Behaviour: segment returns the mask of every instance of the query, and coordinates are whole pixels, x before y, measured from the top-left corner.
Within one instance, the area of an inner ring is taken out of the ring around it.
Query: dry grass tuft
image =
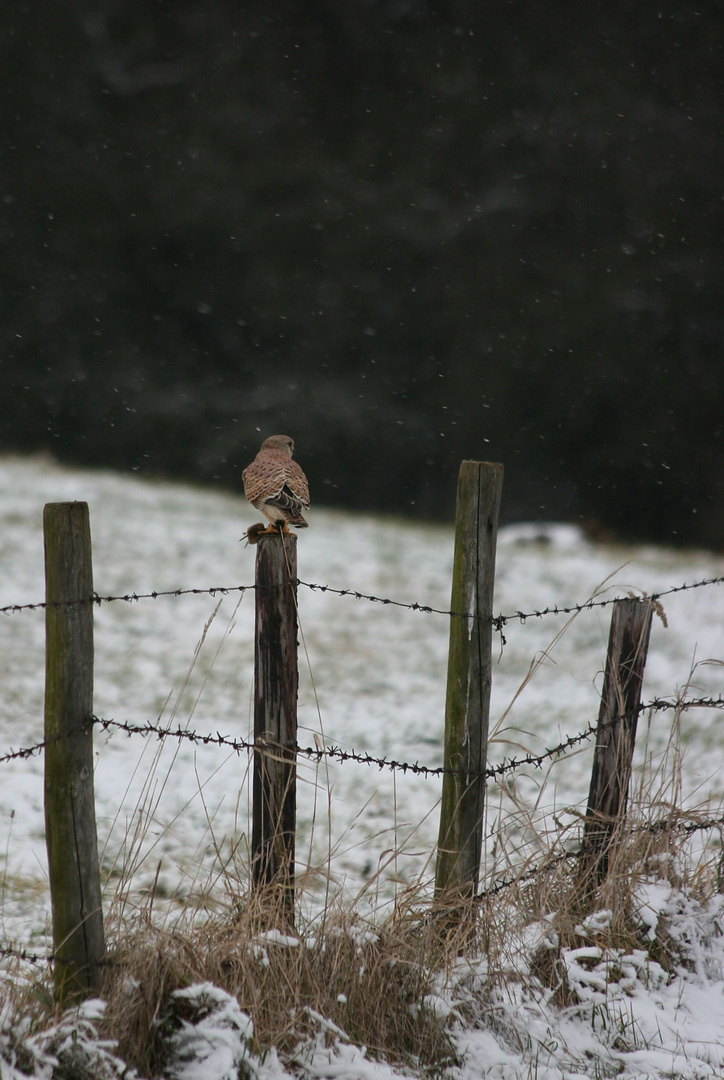
[[[537,942],[528,954],[527,975],[554,992],[552,1002],[562,1008],[580,1002],[569,983],[564,962],[565,952],[591,945],[607,955],[625,955],[641,950],[670,975],[687,962],[676,942],[667,935],[665,918],[659,923],[655,936],[649,937],[649,925],[640,917],[640,890],[651,883],[669,883],[672,888],[704,903],[717,891],[720,847],[711,852],[689,853],[684,830],[676,826],[697,824],[696,813],[677,814],[668,807],[668,826],[660,829],[655,807],[634,807],[629,825],[616,835],[608,856],[607,877],[596,887],[585,878],[585,863],[577,858],[556,861],[557,850],[551,851],[551,868],[507,890],[503,904],[500,896],[489,904],[498,924],[488,938],[491,969],[503,973],[512,967],[521,968],[520,955],[514,956],[512,950],[519,949],[521,941],[531,941],[525,931],[538,924]]]
[[[117,965],[110,967],[104,992],[108,1004],[104,1033],[118,1041],[118,1053],[147,1076],[160,1075],[168,1050],[168,1040],[181,1018],[171,997],[176,990],[207,981],[233,995],[254,1023],[254,1050],[259,1054],[272,1047],[288,1059],[302,1042],[314,1036],[320,1018],[340,1029],[352,1043],[366,1046],[371,1057],[438,1069],[453,1060],[452,1046],[443,1021],[426,1002],[438,964],[457,946],[455,933],[440,934],[440,920],[431,918],[428,910],[400,902],[385,920],[373,926],[343,908],[327,913],[322,924],[291,932],[275,929],[274,911],[257,900],[248,899],[225,918],[217,917],[182,930],[164,930],[145,919],[117,930]]]

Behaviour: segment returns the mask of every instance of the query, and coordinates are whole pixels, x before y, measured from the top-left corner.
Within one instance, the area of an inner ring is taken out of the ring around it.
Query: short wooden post
[[[44,509],[46,600],[45,768],[45,819],[52,915],[55,991],[60,1004],[99,992],[101,984],[104,937],[94,800],[92,725],[93,707],[93,585],[89,509],[85,502],[47,504]]]
[[[294,881],[296,793],[297,700],[298,688],[296,588],[297,568],[296,535],[263,535],[258,542],[256,560],[256,596],[254,738],[252,850],[252,881],[255,888],[271,895],[284,922],[294,925]]]
[[[581,878],[586,896],[605,878],[608,868],[609,854],[616,827],[625,816],[644,672],[651,628],[653,606],[649,600],[626,599],[615,601],[611,622],[606,665],[586,817],[584,827]]]
[[[503,479],[503,465],[464,460],[461,465],[458,484],[451,610],[470,616],[451,615],[445,722],[444,766],[456,772],[443,775],[441,812],[436,873],[436,895],[440,898],[471,895],[477,890],[480,868],[486,783],[483,774],[486,768],[491,678],[492,617],[497,531]]]

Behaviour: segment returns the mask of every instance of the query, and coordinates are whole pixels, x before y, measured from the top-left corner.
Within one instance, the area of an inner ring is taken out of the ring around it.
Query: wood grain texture
[[[588,879],[587,891],[599,883],[607,872],[609,851],[617,825],[623,820],[626,810],[644,673],[649,641],[653,610],[652,602],[633,599],[615,601],[612,614],[602,695],[584,831],[581,874]]]
[[[503,485],[503,465],[465,460],[461,465],[458,481],[451,611],[469,613],[470,619],[451,616],[445,721],[444,766],[459,771],[443,776],[441,813],[436,874],[436,893],[440,896],[456,892],[465,895],[474,893],[478,887],[486,783],[480,774],[486,769],[491,680],[492,618],[498,519]]]
[[[44,510],[46,597],[45,772],[45,817],[52,913],[56,995],[61,1003],[100,991],[104,942],[95,815],[92,736],[94,647],[93,638],[93,583],[89,512],[86,502],[47,504]]]
[[[296,535],[267,534],[259,539],[256,557],[256,594],[253,794],[252,851],[252,880],[257,890],[265,890],[274,901],[285,922],[294,924],[294,871],[296,815],[296,763],[298,675],[296,589],[297,567]]]

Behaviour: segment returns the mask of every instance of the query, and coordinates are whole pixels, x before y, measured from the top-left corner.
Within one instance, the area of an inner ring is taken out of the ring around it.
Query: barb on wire
[[[47,744],[45,739],[33,745],[16,750],[11,750],[0,756],[0,764],[13,760],[30,758],[35,754],[44,750]]]

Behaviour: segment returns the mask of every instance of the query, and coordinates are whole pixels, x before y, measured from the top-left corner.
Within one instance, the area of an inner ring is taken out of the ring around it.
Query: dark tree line
[[[41,0],[11,5],[0,28],[1,100],[0,242],[2,449],[52,452],[63,459],[240,486],[240,472],[267,433],[293,434],[317,502],[429,516],[451,515],[457,466],[463,456],[504,462],[506,518],[583,518],[621,535],[720,546],[724,535],[722,410],[724,406],[723,187],[724,16],[720,3],[573,3],[389,0]]]

